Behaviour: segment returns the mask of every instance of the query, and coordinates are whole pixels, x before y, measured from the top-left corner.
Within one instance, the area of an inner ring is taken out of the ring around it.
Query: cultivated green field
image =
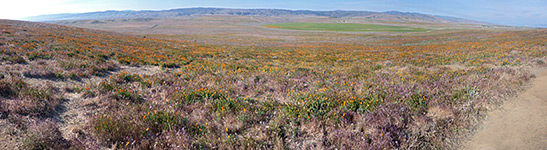
[[[339,31],[360,32],[419,32],[428,31],[427,29],[407,27],[397,26],[380,25],[364,24],[339,23],[338,23],[281,23],[277,24],[270,24],[264,25],[265,27],[285,29],[300,30],[308,30],[331,31]]]

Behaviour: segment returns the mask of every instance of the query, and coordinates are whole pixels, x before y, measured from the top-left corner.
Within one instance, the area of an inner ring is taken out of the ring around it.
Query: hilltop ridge
[[[410,22],[437,23],[453,23],[476,24],[489,24],[487,23],[465,19],[452,17],[440,16],[418,13],[391,11],[383,12],[361,11],[348,11],[344,10],[324,11],[300,10],[270,9],[242,9],[220,8],[179,8],[181,9],[159,10],[144,10],[138,11],[130,10],[120,11],[112,10],[96,12],[63,14],[43,15],[24,18],[25,20],[34,21],[55,21],[78,20],[109,19],[124,19],[147,18],[168,18],[190,16],[220,15],[241,16],[311,16],[318,16],[334,18],[348,17],[379,21]]]

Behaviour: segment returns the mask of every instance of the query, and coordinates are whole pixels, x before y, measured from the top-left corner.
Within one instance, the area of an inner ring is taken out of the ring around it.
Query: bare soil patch
[[[483,126],[474,136],[470,138],[464,149],[498,150],[503,149],[547,149],[547,71],[538,74],[536,79],[533,80],[530,87],[503,105],[499,108],[488,113],[488,117]]]

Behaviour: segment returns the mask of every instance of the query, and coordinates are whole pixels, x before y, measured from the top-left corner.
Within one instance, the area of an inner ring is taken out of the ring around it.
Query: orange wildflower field
[[[303,34],[295,37],[307,37],[295,42],[286,42],[261,38],[236,40],[226,37],[223,44],[184,40],[168,35],[143,36],[41,23],[0,20],[0,120],[14,129],[11,135],[23,137],[18,145],[24,149],[52,148],[57,149],[79,148],[166,149],[406,149],[424,148],[429,149],[456,148],[461,137],[475,128],[486,111],[515,93],[533,77],[531,71],[535,68],[544,67],[547,54],[547,29],[504,31],[472,29],[415,34],[381,34],[358,40],[320,41]],[[81,101],[79,123],[66,122],[64,115],[67,101],[75,98]],[[314,35],[332,34],[344,39],[350,35],[319,32]]]

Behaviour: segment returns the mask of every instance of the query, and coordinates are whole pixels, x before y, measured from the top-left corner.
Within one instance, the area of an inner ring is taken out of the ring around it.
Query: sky
[[[547,0],[0,0],[0,19],[21,19],[25,17],[49,14],[68,13],[76,13],[111,10],[158,10],[179,8],[200,7],[243,8],[269,8],[299,10],[345,10],[382,11],[395,11],[412,12],[457,17],[498,24],[508,25],[529,26],[538,26],[547,27]]]

